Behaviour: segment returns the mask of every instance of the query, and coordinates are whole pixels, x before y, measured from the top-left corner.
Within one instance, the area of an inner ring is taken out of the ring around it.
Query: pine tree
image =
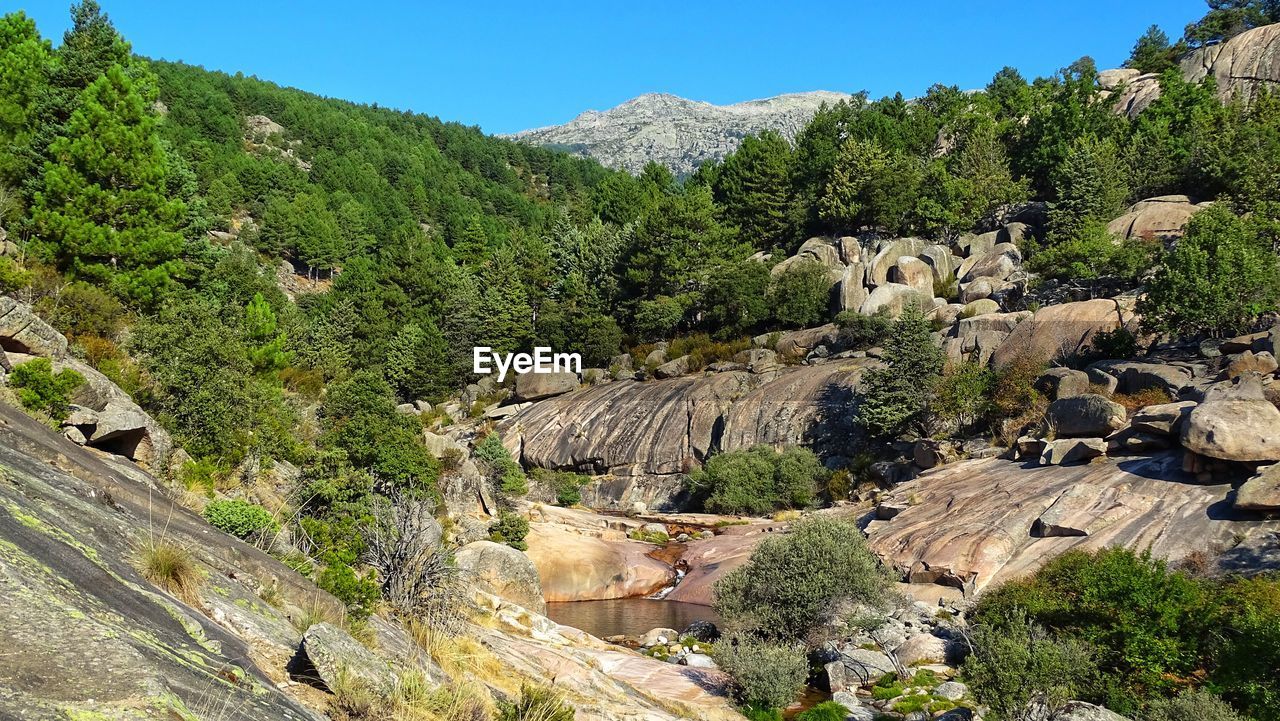
[[[449,351],[444,336],[435,324],[428,319],[421,325],[414,323],[404,326],[390,342],[386,364],[386,377],[395,388],[401,398],[407,400],[421,399],[428,400],[438,400],[450,390],[454,376],[449,361]]]
[[[1126,67],[1135,69],[1142,73],[1160,73],[1174,65],[1175,50],[1170,44],[1168,36],[1156,25],[1151,25],[1146,31],[1136,42],[1132,50],[1130,58],[1125,63]]]
[[[514,352],[525,346],[530,339],[533,313],[528,301],[528,295],[520,280],[519,269],[509,248],[503,248],[494,253],[482,271],[480,281],[481,288],[479,312],[480,324],[480,345],[491,347],[495,352],[502,353]]]
[[[739,148],[725,160],[716,177],[715,186],[717,199],[722,203],[725,222],[738,227],[740,236],[759,250],[784,245],[789,228],[786,214],[790,198],[790,180],[793,152],[789,143],[775,131],[767,131],[759,135],[745,138]]]
[[[885,438],[894,438],[910,432],[920,433],[924,430],[933,381],[941,373],[944,363],[943,353],[934,341],[929,324],[918,307],[910,304],[895,323],[885,346],[883,358],[886,366],[868,371],[863,377],[863,397],[857,409],[858,422],[873,435]]]
[[[249,358],[255,369],[262,372],[269,372],[281,370],[289,364],[289,354],[284,351],[287,338],[283,332],[278,332],[278,324],[276,314],[261,293],[256,293],[246,307],[245,314],[246,344]]]
[[[116,64],[85,90],[63,133],[49,147],[54,159],[45,164],[44,189],[34,197],[33,215],[42,240],[50,245],[60,264],[79,277],[109,285],[118,295],[144,305],[155,302],[181,267],[178,260],[184,241],[176,230],[185,213],[184,203],[164,197],[168,163],[156,131],[157,118],[151,113],[155,82],[137,82]]]
[[[841,145],[828,181],[818,203],[820,217],[838,231],[854,231],[866,221],[869,212],[867,192],[876,177],[887,169],[889,164],[888,153],[873,140],[867,141],[849,138]]]
[[[29,160],[29,148],[35,128],[35,106],[48,84],[53,55],[49,42],[41,38],[33,21],[20,11],[0,17],[0,183],[10,186],[17,186],[27,172]]]
[[[1052,241],[1060,241],[1078,236],[1089,221],[1106,222],[1118,216],[1123,209],[1128,190],[1125,180],[1126,169],[1114,141],[1085,137],[1076,141],[1057,173],[1058,200],[1050,205],[1049,222]]]

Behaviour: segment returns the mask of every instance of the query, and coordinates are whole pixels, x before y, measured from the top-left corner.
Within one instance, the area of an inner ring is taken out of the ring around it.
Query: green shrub
[[[491,432],[483,438],[474,450],[474,456],[488,467],[492,477],[501,491],[508,496],[521,496],[528,492],[527,482],[524,471],[502,444],[501,437],[495,432]]]
[[[22,267],[10,257],[0,257],[0,292],[11,293],[22,289],[31,284],[31,273]]]
[[[804,507],[812,504],[815,491],[822,486],[829,474],[810,450],[799,448],[789,449],[780,453],[765,445],[759,445],[747,450],[723,453],[710,458],[702,468],[689,475],[689,485],[696,495],[703,498],[703,508],[712,513],[765,515],[779,509]]]
[[[550,688],[540,686],[522,685],[519,697],[513,701],[503,701],[499,703],[497,721],[573,721],[575,714],[573,707],[566,703],[559,693]]]
[[[842,348],[853,349],[863,349],[880,345],[885,341],[892,329],[893,323],[887,308],[881,308],[872,316],[863,315],[855,310],[845,310],[837,316],[836,321],[840,329],[838,333],[837,342]]]
[[[1174,698],[1158,699],[1153,702],[1145,714],[1141,717],[1141,721],[1246,721],[1232,707],[1217,696],[1206,690],[1200,689],[1185,691]]]
[[[777,708],[762,708],[748,705],[743,708],[742,712],[745,717],[751,721],[783,721],[784,717],[781,709]]]
[[[885,600],[890,580],[867,546],[864,536],[853,522],[815,516],[795,524],[789,533],[767,538],[755,549],[747,563],[725,575],[715,586],[714,608],[731,628],[755,632],[763,637],[790,640],[804,638],[809,631],[825,621],[838,602],[852,601],[878,605]]]
[[[820,703],[796,716],[796,721],[844,721],[849,711],[841,704],[831,701]]]
[[[581,503],[581,488],[591,482],[589,476],[569,472],[555,471],[535,467],[529,474],[532,479],[550,489],[555,494],[557,506],[568,507]]]
[[[518,514],[507,511],[501,511],[498,520],[490,529],[490,540],[508,545],[522,551],[527,550],[528,546],[525,539],[529,531],[529,524],[527,520]]]
[[[1186,234],[1171,250],[1162,256],[1138,306],[1144,329],[1182,336],[1205,334],[1217,337],[1228,336],[1246,328],[1261,314],[1275,308],[1280,296],[1280,259],[1259,237],[1258,220],[1237,218],[1224,204],[1216,204],[1194,215],[1188,224]]]
[[[33,411],[44,412],[56,420],[65,419],[70,411],[68,407],[70,396],[84,381],[83,376],[74,370],[67,368],[53,373],[50,358],[36,358],[15,366],[11,372],[9,382],[12,387],[17,389],[19,400],[26,409]]]
[[[816,325],[827,316],[830,297],[830,285],[828,281],[826,268],[818,262],[805,260],[791,265],[783,272],[773,278],[768,293],[768,301],[778,323],[785,327],[800,328]]]
[[[780,708],[789,705],[803,688],[808,674],[808,665],[805,655],[792,645],[763,641],[745,634],[722,639],[716,646],[715,658],[719,666],[733,678],[739,700],[748,705],[764,709]]]
[[[1096,666],[1087,646],[1081,642],[1070,638],[1058,638],[1028,619],[1026,615],[1014,607],[997,615],[990,613],[973,629],[973,653],[965,660],[964,676],[977,698],[991,708],[996,719],[1016,719],[1034,697],[1042,693],[1052,705],[1076,698],[1091,686],[1096,676]]]
[[[380,597],[379,586],[371,574],[361,574],[349,565],[335,562],[326,566],[317,579],[317,585],[343,602],[351,619],[355,621],[365,620],[372,614]]]
[[[201,514],[211,525],[229,534],[243,539],[260,530],[276,530],[280,527],[270,512],[261,506],[239,499],[223,499],[210,502]]]
[[[1121,327],[1111,331],[1102,331],[1095,333],[1091,341],[1092,348],[1096,357],[1102,359],[1116,359],[1127,360],[1137,356],[1140,349],[1137,337],[1133,332],[1125,328]]]

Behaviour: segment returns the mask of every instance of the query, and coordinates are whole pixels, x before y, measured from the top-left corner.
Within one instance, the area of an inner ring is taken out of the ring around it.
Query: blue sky
[[[162,2],[155,0],[100,0],[137,53],[232,72],[238,71],[324,95],[429,113],[499,133],[568,121],[583,109],[606,109],[644,92],[667,92],[720,104],[814,89],[917,95],[936,81],[976,89],[1004,65],[1017,66],[1027,77],[1048,74],[1083,55],[1092,55],[1103,69],[1122,63],[1137,36],[1154,22],[1176,39],[1186,23],[1204,14],[1204,0],[944,1],[773,2],[701,0],[632,2],[492,1],[460,3],[365,0]],[[69,0],[0,0],[0,8],[23,8],[56,44],[67,26]]]

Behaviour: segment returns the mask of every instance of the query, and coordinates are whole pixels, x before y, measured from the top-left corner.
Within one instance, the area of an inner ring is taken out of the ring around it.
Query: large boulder
[[[1274,88],[1280,81],[1280,24],[1271,24],[1249,30],[1220,43],[1199,49],[1182,60],[1181,68],[1188,81],[1196,83],[1209,76],[1214,77],[1219,98],[1225,102],[1238,95],[1247,101],[1263,89]]]
[[[1122,325],[1123,320],[1119,306],[1113,299],[1095,299],[1085,301],[1045,306],[1036,311],[1030,319],[1019,324],[992,357],[993,366],[1004,367],[1024,355],[1035,362],[1048,362],[1079,354],[1090,347],[1094,335],[1099,332],[1114,330]]]
[[[1036,379],[1035,388],[1047,397],[1053,400],[1085,395],[1091,392],[1092,383],[1089,376],[1086,372],[1062,367],[1056,367],[1049,369]]]
[[[1132,239],[1168,241],[1181,237],[1188,220],[1203,207],[1191,203],[1185,195],[1171,195],[1144,200],[1131,206],[1125,214],[1108,223],[1107,229],[1113,235],[1123,239]]]
[[[1182,425],[1186,418],[1197,405],[1194,401],[1183,401],[1170,403],[1147,406],[1137,411],[1131,420],[1130,427],[1136,432],[1169,436],[1176,436],[1180,434]]]
[[[1280,366],[1274,356],[1269,351],[1261,351],[1257,353],[1247,350],[1235,357],[1231,361],[1223,371],[1221,377],[1228,380],[1237,378],[1246,373],[1253,372],[1263,376],[1273,374]]]
[[[989,252],[978,258],[971,258],[962,263],[958,272],[961,282],[968,282],[980,277],[993,278],[997,280],[1005,280],[1021,267],[1022,256],[1017,247],[1011,243],[1000,243],[992,248]]]
[[[889,282],[889,274],[896,266],[898,259],[903,256],[918,256],[925,246],[925,242],[918,238],[903,238],[888,242],[882,248],[872,259],[869,266],[867,280],[870,286],[877,287]]]
[[[666,362],[659,366],[653,371],[656,378],[663,379],[674,378],[688,374],[691,369],[691,360],[689,355],[684,355]]]
[[[1182,425],[1181,442],[1184,447],[1203,456],[1225,460],[1251,462],[1280,461],[1280,410],[1264,397],[1260,378],[1255,373],[1238,378],[1231,386],[1214,388],[1206,393],[1206,400],[1193,410]]]
[[[1056,466],[1082,462],[1107,454],[1107,441],[1101,438],[1064,438],[1045,442],[1039,458],[1040,464],[1044,466]]]
[[[515,398],[519,401],[535,401],[560,395],[577,389],[580,385],[577,374],[570,372],[539,373],[529,372],[516,375],[515,385]]]
[[[466,575],[467,580],[500,597],[538,613],[545,613],[546,609],[539,572],[532,560],[524,553],[507,545],[485,540],[468,543],[456,552],[455,557],[457,565]]]
[[[1119,393],[1134,394],[1148,390],[1161,390],[1174,397],[1192,381],[1191,372],[1182,367],[1161,364],[1124,361],[1102,361],[1089,366],[1105,372],[1117,378]]]
[[[958,261],[947,246],[934,244],[924,247],[919,254],[919,259],[929,265],[933,272],[935,279],[939,281],[944,281],[954,276]]]
[[[856,312],[867,298],[868,292],[864,284],[865,268],[859,262],[847,266],[842,269],[836,292],[836,312],[847,311],[852,311]]]
[[[365,684],[376,692],[386,693],[391,691],[395,683],[396,675],[388,663],[373,653],[344,630],[325,622],[312,624],[303,635],[301,648],[320,682],[332,690],[337,688],[341,677],[353,678]]]
[[[1123,406],[1100,395],[1086,393],[1053,401],[1049,406],[1045,418],[1055,430],[1058,437],[1082,437],[1105,436],[1123,427],[1126,421],[1126,411]]]
[[[903,284],[913,288],[923,295],[932,296],[935,276],[931,266],[919,258],[911,256],[901,256],[897,261],[890,275],[892,282]]]
[[[1280,463],[1265,468],[1256,476],[1248,480],[1237,489],[1233,505],[1237,508],[1243,510],[1272,512],[1280,510]]]
[[[67,341],[65,337],[41,319],[35,315],[30,306],[19,302],[7,296],[0,296],[0,351],[47,357],[56,360],[63,358],[67,352]]]
[[[627,540],[620,532],[594,535],[550,523],[533,523],[526,541],[529,547],[528,556],[536,567],[544,599],[549,602],[598,600],[649,595],[667,586],[675,576],[670,566],[647,555],[654,547],[650,544]]]
[[[901,315],[903,311],[913,303],[923,308],[928,307],[931,300],[931,294],[925,294],[910,286],[896,283],[884,283],[875,288],[863,303],[859,310],[862,315],[874,315],[882,309],[886,309],[890,317],[895,319]]]

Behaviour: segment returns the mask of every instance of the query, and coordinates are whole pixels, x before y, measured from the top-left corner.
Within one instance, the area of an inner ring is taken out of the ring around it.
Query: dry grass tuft
[[[199,599],[199,590],[202,579],[202,575],[196,561],[188,551],[173,541],[161,538],[151,540],[145,548],[140,552],[138,562],[139,570],[147,580],[190,605],[194,605]]]

